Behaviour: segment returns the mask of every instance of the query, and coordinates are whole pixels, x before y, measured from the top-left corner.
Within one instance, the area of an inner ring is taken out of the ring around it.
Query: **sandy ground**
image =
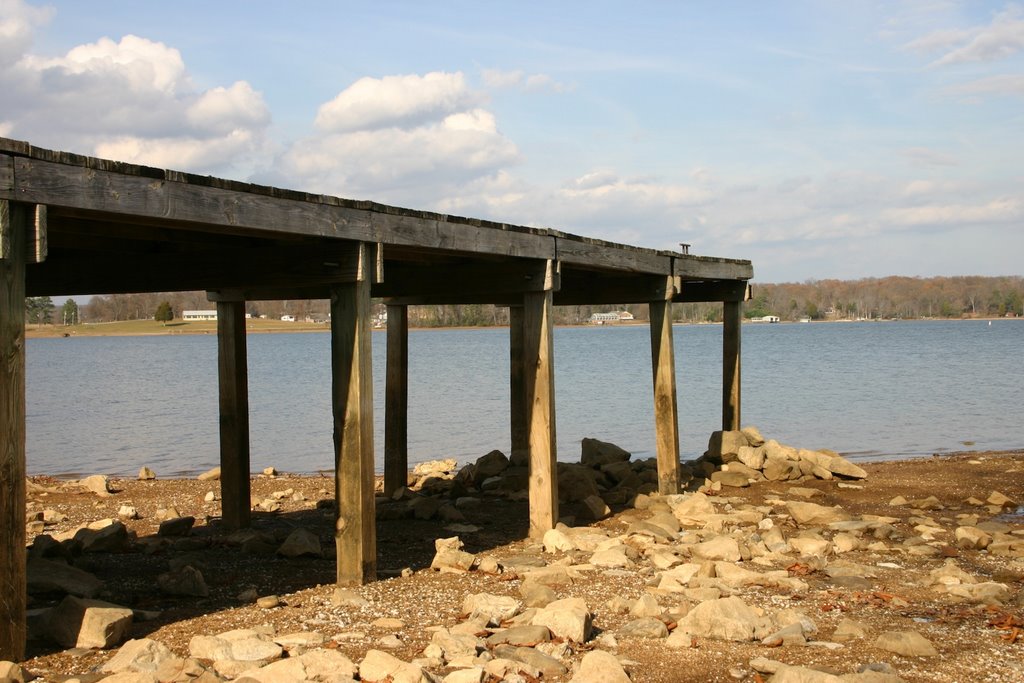
[[[527,504],[498,497],[464,513],[474,532],[439,521],[394,518],[405,505],[378,499],[379,580],[356,590],[370,602],[366,608],[339,608],[331,605],[334,575],[330,478],[281,475],[253,479],[253,500],[280,497],[280,511],[254,514],[254,526],[268,542],[269,552],[246,551],[226,542],[218,523],[219,501],[206,502],[208,491],[220,492],[215,481],[112,479],[110,497],[79,491],[44,476],[31,481],[51,491],[29,493],[29,512],[56,511],[67,518],[45,530],[52,535],[98,519],[117,516],[122,505],[135,506],[141,519],[124,521],[139,540],[124,552],[83,554],[75,563],[107,582],[102,598],[152,613],[152,620],[136,622],[131,637],[154,637],[185,657],[191,636],[271,623],[278,634],[304,630],[322,632],[336,648],[357,662],[385,636],[397,636],[398,646],[389,652],[407,662],[421,656],[435,626],[459,624],[464,596],[473,592],[519,596],[517,572],[449,574],[430,570],[435,538],[460,535],[468,551],[512,567],[540,558],[547,562],[580,563],[587,559],[572,552],[546,556],[538,543],[527,538]],[[857,488],[840,488],[836,480],[792,484],[821,491],[815,503],[840,506],[856,515],[870,514],[896,517],[896,536],[881,549],[846,552],[842,558],[873,568],[869,589],[855,590],[835,585],[820,568],[794,566],[792,571],[810,584],[807,591],[792,592],[760,586],[742,590],[741,597],[768,612],[795,606],[811,617],[818,629],[817,639],[826,642],[841,620],[850,618],[863,624],[869,636],[834,649],[812,646],[771,648],[761,644],[700,640],[694,648],[670,649],[660,640],[618,638],[614,650],[635,682],[769,680],[751,668],[751,659],[762,657],[839,673],[852,673],[867,664],[885,663],[905,681],[1024,681],[1024,636],[1018,627],[1024,626],[1024,560],[956,547],[953,535],[960,514],[1002,520],[1024,542],[1024,519],[967,501],[997,492],[1024,502],[1024,451],[956,454],[908,461],[867,463],[868,478]],[[567,659],[576,663],[590,647],[608,648],[600,634],[612,634],[631,618],[604,607],[610,598],[636,599],[649,591],[654,570],[593,571],[586,580],[557,589],[558,597],[581,596],[593,611],[598,640],[577,648]],[[951,601],[921,579],[950,558],[978,580],[1005,582],[1012,596],[999,606]],[[112,656],[109,651],[65,650],[44,640],[31,640],[26,668],[50,681],[89,674]],[[155,577],[181,557],[202,570],[211,591],[208,598],[169,598],[155,588]],[[873,646],[873,638],[884,631],[913,629],[926,636],[941,654],[937,658],[902,657]],[[285,559],[272,553],[278,542],[299,525],[315,531],[330,550],[324,558]],[[198,520],[192,535],[166,547],[151,544],[158,526],[157,510],[173,506]],[[788,483],[760,482],[748,488],[727,488],[715,497],[731,506],[762,505],[787,494]],[[916,555],[898,538],[911,538],[924,519],[949,530],[932,545],[940,550],[935,555]],[[626,506],[594,526],[620,534],[644,512]],[[281,606],[265,610],[238,596],[250,589],[260,596],[279,595]],[[890,505],[896,495],[910,500],[937,499],[928,509]],[[372,623],[381,616],[400,619],[401,627],[376,628]],[[33,610],[56,603],[43,597],[32,600]],[[680,611],[690,607],[667,600],[666,606]],[[568,681],[571,674],[542,680]]]

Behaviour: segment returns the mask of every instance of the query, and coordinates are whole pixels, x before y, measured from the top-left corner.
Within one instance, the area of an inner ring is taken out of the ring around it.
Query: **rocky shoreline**
[[[612,444],[585,439],[579,463],[558,463],[562,523],[539,539],[527,539],[526,462],[495,451],[460,469],[451,460],[424,464],[410,473],[409,486],[390,497],[378,496],[379,581],[358,588],[333,586],[333,479],[266,472],[253,480],[254,528],[230,534],[220,528],[216,470],[195,479],[161,480],[145,468],[138,479],[89,478],[73,483],[35,476],[28,481],[30,660],[0,667],[0,680],[211,681],[577,681],[1018,681],[1024,678],[1024,523],[1014,514],[1024,497],[1024,452],[959,454],[923,460],[855,465],[830,451],[789,448],[747,430],[712,434],[706,454],[683,468],[685,494],[658,496],[656,463],[636,460]]]

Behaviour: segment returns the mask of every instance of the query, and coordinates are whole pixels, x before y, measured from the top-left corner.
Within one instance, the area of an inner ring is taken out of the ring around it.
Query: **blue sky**
[[[1020,275],[1024,241],[1024,5],[1012,2],[542,2],[153,2],[0,0],[0,134],[45,147],[423,209],[552,228],[655,248],[690,242],[694,253],[752,259],[757,282],[904,275]]]

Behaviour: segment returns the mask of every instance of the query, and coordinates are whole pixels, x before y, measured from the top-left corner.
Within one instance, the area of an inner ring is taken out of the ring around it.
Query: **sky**
[[[41,147],[413,208],[553,229],[659,249],[691,244],[691,253],[753,260],[756,282],[907,276],[1020,275],[1024,243],[1024,3],[949,0],[721,2],[529,2],[321,2],[80,0],[61,2],[0,0],[0,134]]]

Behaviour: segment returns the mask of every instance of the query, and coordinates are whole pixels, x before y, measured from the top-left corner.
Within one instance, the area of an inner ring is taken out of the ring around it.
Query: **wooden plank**
[[[556,259],[567,264],[580,264],[606,269],[666,275],[672,275],[672,259],[652,250],[642,249],[582,238],[573,236],[572,238],[557,237]]]
[[[408,484],[408,308],[404,306],[388,306],[386,364],[384,450],[384,495],[389,496]]]
[[[305,235],[533,258],[551,258],[554,250],[553,240],[533,233],[482,227],[449,221],[437,214],[415,215],[410,212],[397,213],[234,190],[162,179],[122,174],[109,171],[19,157],[15,159],[15,193],[23,199],[55,206],[203,225],[205,229],[238,228],[261,232]]]
[[[741,428],[741,332],[742,306],[740,302],[725,302],[723,316],[723,389],[722,420],[723,430],[737,430]]]
[[[675,279],[663,275],[621,276],[609,276],[588,271],[576,271],[564,270],[561,279],[561,287],[554,295],[554,305],[585,305],[647,303],[654,300],[663,300],[673,295]]]
[[[748,284],[743,280],[710,280],[698,282],[682,282],[679,293],[673,297],[673,301],[679,303],[733,301],[741,301],[745,300]]]
[[[370,282],[364,281],[334,286],[331,298],[332,407],[333,411],[336,477],[335,488],[337,507],[335,534],[337,557],[337,582],[343,585],[361,584],[376,579],[376,540],[374,494],[374,472],[372,357],[370,343]]]
[[[678,424],[677,395],[676,391],[671,301],[650,301],[649,307],[652,359],[657,460],[658,468],[659,492],[663,495],[679,493],[680,458]]]
[[[8,200],[0,199],[0,260],[9,259],[11,255],[11,244],[13,237],[11,222],[10,203]]]
[[[358,250],[355,244],[338,240],[319,246],[298,246],[287,248],[277,245],[267,247],[208,250],[192,253],[116,254],[89,254],[87,259],[66,250],[53,250],[46,262],[33,265],[28,272],[27,288],[31,295],[90,294],[209,290],[241,288],[251,285],[297,287],[351,281],[358,277]]]
[[[554,373],[552,322],[552,292],[529,292],[523,295],[523,353],[525,402],[529,434],[528,441],[530,469],[529,482],[530,517],[530,537],[539,538],[557,523],[558,515]]]
[[[34,264],[45,262],[48,253],[47,230],[47,209],[45,205],[38,204],[33,207],[32,221],[29,226],[30,232],[27,247],[27,262]]]
[[[511,453],[529,453],[529,432],[525,391],[524,338],[524,315],[522,305],[509,307],[510,361],[510,421]]]
[[[14,187],[14,161],[12,157],[5,155],[0,155],[0,196],[10,199],[14,199],[13,189]]]
[[[685,280],[748,280],[753,278],[753,269],[751,261],[692,255],[678,255],[673,258],[673,274],[681,277]]]
[[[217,302],[217,309],[220,431],[220,446],[222,517],[226,528],[236,530],[250,525],[250,447],[245,316],[245,303],[240,302]]]
[[[385,270],[385,281],[374,286],[374,296],[386,298],[399,297],[443,297],[451,299],[465,296],[466,292],[513,293],[550,289],[554,283],[554,276],[546,272],[549,261],[530,259],[448,264],[443,265],[394,263],[387,264]]]
[[[7,256],[0,260],[0,492],[0,619],[0,660],[19,661],[24,660],[26,641],[26,540],[25,517],[26,506],[25,411],[25,257],[26,235],[30,219],[30,206],[11,203],[4,226],[4,241],[8,246]]]

